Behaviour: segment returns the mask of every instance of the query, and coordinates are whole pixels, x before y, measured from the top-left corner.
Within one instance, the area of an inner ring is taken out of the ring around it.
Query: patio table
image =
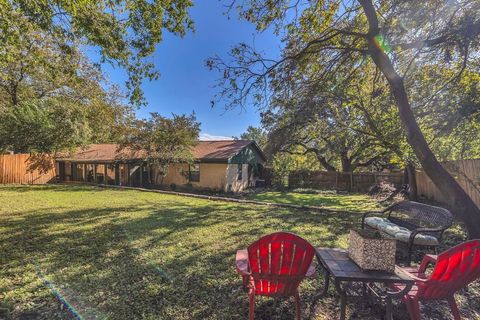
[[[401,297],[408,292],[412,288],[414,281],[397,266],[394,273],[390,273],[381,271],[364,271],[350,259],[346,250],[335,248],[316,248],[316,256],[320,266],[323,268],[325,276],[325,284],[321,296],[325,295],[328,290],[330,279],[331,277],[336,289],[340,296],[340,308],[341,312],[340,319],[344,320],[346,315],[346,303],[347,293],[346,287],[353,283],[361,283],[363,287],[363,294],[368,289],[370,293],[386,303],[386,320],[392,320],[392,298]],[[400,283],[405,285],[402,291],[391,291],[387,285],[391,283]]]

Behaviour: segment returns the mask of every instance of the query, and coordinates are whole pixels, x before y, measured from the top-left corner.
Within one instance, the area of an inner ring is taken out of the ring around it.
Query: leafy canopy
[[[267,144],[267,133],[263,128],[259,127],[249,126],[244,133],[241,134],[240,137],[232,137],[236,140],[254,140],[263,151],[266,148]]]
[[[127,86],[131,103],[139,105],[145,102],[141,88],[143,79],[156,79],[158,74],[149,58],[155,52],[155,47],[162,39],[162,32],[166,31],[183,37],[187,31],[194,29],[193,23],[188,14],[188,10],[193,4],[191,0],[118,0],[113,1],[105,0],[84,0],[80,1],[66,0],[57,1],[51,0],[40,1],[22,0],[0,0],[1,17],[4,21],[4,28],[17,30],[18,34],[24,31],[15,22],[4,18],[4,12],[13,12],[25,17],[40,30],[42,34],[48,34],[53,38],[63,54],[67,55],[78,46],[98,48],[100,58],[99,63],[107,62],[126,70],[128,77]],[[7,52],[8,60],[15,57]]]
[[[67,52],[53,35],[44,31],[23,15],[2,5],[0,11],[0,40],[3,44],[0,54],[0,150],[19,152],[55,153],[68,150],[91,143],[114,142],[122,135],[122,127],[132,118],[131,109],[122,103],[122,96],[115,86],[108,86],[101,72],[73,44]]]
[[[121,143],[121,149],[128,148],[139,153],[144,159],[148,163],[161,166],[165,170],[170,164],[184,162],[188,163],[193,161],[192,149],[197,142],[200,130],[200,123],[197,122],[195,114],[188,115],[177,115],[173,114],[172,118],[164,117],[157,113],[152,113],[149,119],[136,121],[134,126],[132,126]]]
[[[220,71],[218,99],[226,100],[228,108],[252,103],[265,110],[263,120],[267,127],[276,130],[272,137],[277,137],[282,148],[289,144],[297,145],[302,144],[328,155],[324,138],[329,136],[348,142],[348,150],[363,149],[361,141],[371,140],[371,145],[377,145],[392,153],[392,161],[400,164],[416,160],[410,145],[414,135],[403,131],[401,118],[395,105],[396,101],[386,76],[398,72],[410,98],[411,107],[428,144],[443,159],[475,156],[478,144],[477,134],[465,135],[478,129],[479,104],[476,98],[478,83],[473,80],[480,73],[478,53],[480,26],[480,2],[473,0],[449,2],[431,0],[416,2],[399,0],[377,1],[372,8],[369,1],[352,1],[330,0],[309,2],[244,0],[230,2],[231,8],[235,7],[245,19],[255,24],[260,32],[272,26],[283,38],[284,45],[280,59],[265,57],[252,46],[242,43],[232,49],[228,59],[213,57],[206,62],[208,68]],[[375,61],[369,37],[373,31],[375,44],[389,59],[393,67],[386,71]],[[281,138],[276,134],[278,130],[288,131]],[[351,148],[352,143],[359,143],[360,148]],[[370,27],[377,18],[378,26]]]
[[[386,81],[394,100],[409,145],[428,176],[465,223],[470,238],[478,238],[480,234],[480,210],[467,193],[441,164],[430,146],[425,133],[422,129],[415,113],[420,101],[412,99],[415,88],[411,84],[419,75],[424,67],[432,65],[440,66],[444,64],[453,70],[458,70],[455,75],[442,77],[443,84],[433,90],[425,102],[429,103],[451,83],[455,83],[466,69],[478,73],[480,46],[480,0],[445,1],[433,0],[418,1],[396,0],[323,0],[315,1],[275,0],[269,1],[245,0],[232,2],[245,17],[256,24],[258,29],[262,30],[271,25],[284,32],[285,46],[281,59],[275,60],[264,58],[253,49],[245,45],[240,45],[232,51],[233,62],[215,58],[208,60],[206,65],[222,72],[220,96],[230,100],[230,105],[245,104],[248,96],[253,96],[255,104],[269,104],[271,79],[282,66],[289,65],[298,72],[310,70],[318,66],[316,73],[324,82],[333,77],[346,65],[352,66],[352,76],[364,61],[372,61]],[[320,59],[322,63],[315,65]]]

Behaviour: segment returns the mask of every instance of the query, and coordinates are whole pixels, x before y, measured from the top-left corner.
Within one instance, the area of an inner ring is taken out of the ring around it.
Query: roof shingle
[[[80,149],[76,152],[70,155],[58,158],[58,160],[83,161],[100,161],[105,162],[123,160],[130,160],[142,158],[142,152],[133,152],[127,148],[120,151],[119,152],[117,144],[92,144],[83,149]],[[244,148],[254,142],[250,140],[220,140],[218,141],[198,141],[193,150],[193,155],[196,160],[210,160],[225,161],[238,153]]]

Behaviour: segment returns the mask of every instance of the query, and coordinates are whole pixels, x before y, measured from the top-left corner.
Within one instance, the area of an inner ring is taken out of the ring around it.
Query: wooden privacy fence
[[[14,154],[12,155],[0,155],[0,184],[45,184],[55,179],[56,174],[54,168],[45,172],[41,172],[40,170],[36,169],[31,170],[30,166],[31,162],[29,160],[31,155],[27,154]]]
[[[474,159],[468,160],[449,161],[442,164],[452,175],[477,205],[480,207],[480,159]],[[416,173],[417,189],[418,195],[419,195],[431,200],[446,204],[448,201],[428,177],[423,170],[417,170]]]
[[[404,176],[403,172],[358,172],[360,173],[344,172],[314,171],[298,171],[290,173],[288,181],[288,186],[292,188],[310,188],[330,190],[341,190],[359,192],[368,192],[371,187],[382,182],[386,182],[391,184],[396,188],[400,188],[404,183]]]

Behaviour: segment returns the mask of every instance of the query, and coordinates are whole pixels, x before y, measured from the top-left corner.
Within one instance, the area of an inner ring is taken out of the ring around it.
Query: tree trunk
[[[335,172],[336,170],[336,168],[329,163],[325,158],[325,157],[317,153],[316,154],[317,158],[321,165],[328,171]]]
[[[341,156],[342,173],[343,172],[351,172],[353,171],[352,164],[352,160],[349,158],[345,156]]]
[[[408,188],[409,200],[413,201],[417,201],[418,199],[417,187],[416,178],[415,167],[412,163],[408,163],[406,167],[407,174],[408,178]]]
[[[464,222],[468,232],[469,238],[480,238],[480,210],[468,195],[455,180],[443,167],[438,161],[428,145],[417,123],[409,102],[403,80],[394,68],[390,59],[381,48],[376,39],[380,31],[375,9],[371,0],[358,0],[363,8],[369,23],[369,31],[368,36],[369,52],[374,62],[384,75],[388,81],[395,99],[408,141],[421,164],[425,172],[447,200],[450,207]]]

